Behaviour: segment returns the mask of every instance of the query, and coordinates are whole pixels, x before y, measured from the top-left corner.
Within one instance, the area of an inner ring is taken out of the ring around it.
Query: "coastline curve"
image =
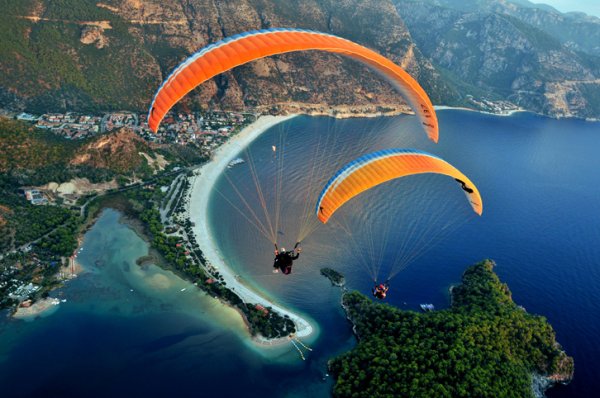
[[[197,170],[195,176],[191,178],[191,186],[188,204],[189,219],[195,222],[193,229],[194,234],[199,247],[207,261],[221,274],[228,288],[234,291],[243,301],[270,307],[281,315],[287,315],[296,325],[296,337],[306,337],[312,334],[314,330],[313,326],[305,319],[280,305],[274,303],[248,287],[235,277],[236,273],[229,267],[226,260],[220,255],[209,224],[209,201],[212,190],[217,180],[229,163],[234,158],[255,139],[272,126],[297,116],[296,114],[285,116],[261,116],[253,123],[247,126],[238,134],[233,137],[215,151],[212,159]],[[277,339],[270,340],[262,338],[256,341],[262,344],[269,345],[275,343]]]

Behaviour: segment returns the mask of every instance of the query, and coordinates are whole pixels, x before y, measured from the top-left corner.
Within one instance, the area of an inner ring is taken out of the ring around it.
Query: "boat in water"
[[[427,304],[420,304],[420,308],[425,312],[427,312],[434,311],[435,309],[434,305],[429,303]]]
[[[229,163],[227,167],[230,168],[231,168],[237,165],[245,163],[244,159],[240,158],[235,158],[237,159],[234,159],[230,162]]]

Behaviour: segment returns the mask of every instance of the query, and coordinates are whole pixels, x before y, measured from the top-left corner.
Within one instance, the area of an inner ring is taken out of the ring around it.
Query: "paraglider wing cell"
[[[477,188],[466,176],[453,166],[436,156],[421,151],[410,149],[387,149],[362,156],[343,167],[331,178],[322,191],[316,206],[316,215],[325,224],[339,207],[362,192],[388,181],[410,175],[429,173],[442,174],[452,177],[458,182],[465,193],[473,209],[480,216],[483,209],[481,196]]]

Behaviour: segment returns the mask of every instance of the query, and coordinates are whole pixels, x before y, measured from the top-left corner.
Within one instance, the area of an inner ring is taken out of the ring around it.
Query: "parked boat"
[[[226,167],[231,168],[237,165],[245,163],[244,159],[240,158],[237,158],[228,163],[230,164]]]

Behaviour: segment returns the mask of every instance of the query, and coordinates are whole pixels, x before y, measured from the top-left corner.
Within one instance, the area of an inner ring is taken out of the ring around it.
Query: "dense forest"
[[[333,360],[330,367],[337,380],[333,394],[338,397],[532,397],[532,374],[548,376],[554,381],[568,381],[573,377],[574,361],[564,353],[556,341],[554,331],[544,317],[529,314],[513,302],[508,288],[493,271],[494,262],[488,260],[469,267],[463,275],[462,284],[452,289],[452,307],[446,310],[423,313],[403,311],[391,306],[373,302],[358,292],[349,293],[344,296],[343,303],[349,317],[355,325],[359,343],[354,350]]]
[[[11,101],[10,87],[15,85],[15,74],[19,76],[19,85],[26,97],[33,97],[30,102],[30,109],[39,113],[45,112],[49,109],[64,109],[65,101],[74,109],[92,111],[126,108],[134,104],[143,109],[141,98],[150,98],[154,79],[142,65],[148,63],[149,55],[129,31],[127,26],[121,18],[90,1],[72,0],[52,0],[43,5],[36,1],[28,0],[13,1],[9,0],[0,0],[1,13],[0,20],[5,39],[0,41],[1,67],[4,73],[0,74],[0,99]],[[79,41],[85,26],[78,21],[104,21],[107,28],[111,50],[85,45]],[[45,6],[43,23],[35,23],[23,17],[34,15]]]
[[[14,281],[33,282],[41,286],[36,296],[46,295],[58,282],[54,276],[58,265],[63,262],[63,258],[72,254],[78,244],[76,239],[80,224],[78,213],[63,207],[55,206],[35,206],[26,201],[23,195],[18,193],[13,179],[0,172],[0,308],[8,307],[16,303],[8,297],[8,293],[13,287]],[[10,251],[19,247],[20,251]]]
[[[63,168],[79,144],[61,137],[57,135],[41,129],[37,129],[29,124],[0,117],[0,173],[13,172],[16,170],[36,170],[53,165],[58,164]]]

